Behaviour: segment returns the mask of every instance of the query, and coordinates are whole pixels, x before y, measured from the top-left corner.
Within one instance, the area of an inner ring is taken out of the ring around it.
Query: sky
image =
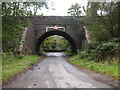
[[[87,0],[54,0],[49,0],[49,3],[48,4],[50,8],[49,10],[43,9],[37,12],[39,13],[43,13],[44,16],[68,16],[67,11],[68,11],[68,7],[69,9],[71,5],[77,3],[78,3],[82,6],[86,6],[87,4]],[[50,10],[53,8],[55,8],[55,10]],[[51,1],[53,2],[51,5]],[[82,9],[81,8],[81,10],[82,10]]]

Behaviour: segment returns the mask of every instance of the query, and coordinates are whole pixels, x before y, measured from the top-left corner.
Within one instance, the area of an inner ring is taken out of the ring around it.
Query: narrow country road
[[[81,71],[79,69],[72,65],[67,62],[64,57],[58,56],[56,57],[48,57],[46,58],[42,61],[35,67],[34,66],[33,70],[30,70],[24,73],[23,73],[17,77],[11,82],[4,87],[6,88],[110,88],[112,87],[108,85],[100,82],[93,79],[88,75]]]

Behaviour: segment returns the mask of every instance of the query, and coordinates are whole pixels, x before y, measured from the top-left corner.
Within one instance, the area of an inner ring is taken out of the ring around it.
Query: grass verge
[[[98,72],[102,74],[105,74],[113,78],[118,79],[119,78],[118,69],[118,63],[119,62],[115,61],[110,64],[110,63],[106,61],[107,62],[97,62],[90,60],[84,59],[80,59],[79,55],[75,55],[77,56],[73,56],[70,60],[69,58],[69,62],[79,67],[81,67],[93,70],[94,71]]]
[[[3,61],[3,62],[2,65],[3,63],[2,68],[2,80],[4,81],[17,74],[25,70],[26,69],[27,69],[34,64],[38,62],[38,56],[32,55],[28,56],[24,56],[20,58],[13,58],[9,59],[11,58],[8,59],[7,57],[2,59]]]

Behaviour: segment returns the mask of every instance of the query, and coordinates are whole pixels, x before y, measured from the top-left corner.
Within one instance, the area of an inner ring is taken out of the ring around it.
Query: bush
[[[120,44],[116,42],[111,41],[109,42],[105,42],[100,44],[96,43],[92,43],[88,44],[88,48],[83,51],[79,54],[79,58],[89,60],[99,61],[97,62],[102,61],[110,60],[108,61],[115,60],[112,58],[117,58],[118,57],[119,59],[120,55],[119,57],[120,51]]]
[[[120,45],[118,43],[112,42],[105,42],[107,43],[103,43],[98,46],[97,46],[96,50],[100,59],[101,60],[103,60],[101,61],[108,59],[106,58],[112,59],[114,57],[115,53],[117,53],[120,49]]]
[[[88,49],[96,49],[96,48],[98,45],[98,43],[89,43],[88,45]]]
[[[97,61],[98,60],[97,56],[98,57],[96,53],[96,50],[92,50],[91,48],[91,50],[89,49],[85,51],[84,51],[79,54],[79,56],[81,59],[92,60]]]
[[[2,30],[3,28],[2,33],[2,41],[3,47],[2,48],[4,52],[11,52],[15,53],[19,45],[19,43],[21,35],[22,30],[27,26],[31,24],[30,23],[28,19],[24,17],[20,17],[16,16],[17,17],[11,16],[3,16],[2,19]]]

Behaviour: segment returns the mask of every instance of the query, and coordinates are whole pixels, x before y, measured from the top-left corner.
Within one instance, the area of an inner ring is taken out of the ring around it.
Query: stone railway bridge
[[[63,37],[67,39],[69,42],[72,48],[72,53],[77,53],[77,50],[81,50],[82,46],[82,44],[86,38],[85,36],[84,27],[85,23],[84,25],[84,21],[81,16],[80,18],[79,16],[80,20],[78,22],[78,17],[66,16],[32,16],[30,17],[29,17],[31,21],[32,25],[26,28],[23,32],[23,33],[20,44],[19,48],[18,53],[23,54],[39,54],[39,49],[40,45],[44,39],[50,36],[54,35],[58,35]],[[56,26],[58,27],[55,27]]]

